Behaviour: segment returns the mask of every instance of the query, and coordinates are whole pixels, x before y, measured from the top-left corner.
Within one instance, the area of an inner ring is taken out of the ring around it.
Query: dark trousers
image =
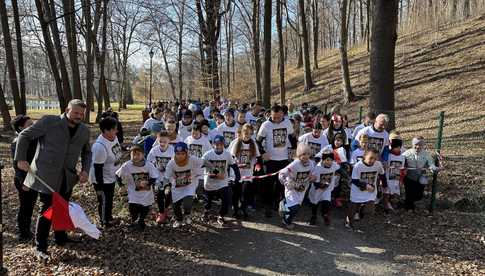
[[[265,178],[265,180],[262,184],[262,194],[263,202],[267,208],[271,208],[275,209],[277,207],[277,203],[283,198],[284,188],[281,184],[278,179],[278,174],[270,177]],[[266,167],[266,173],[268,174],[277,172],[285,168],[288,164],[288,160],[284,160],[278,161],[270,160],[265,163]]]
[[[323,200],[325,201],[322,201],[317,204],[311,204],[312,212],[312,216],[315,217],[317,216],[318,210],[319,205],[320,207],[322,215],[323,216],[325,216],[329,214],[331,205],[331,202],[329,201]]]
[[[33,210],[38,196],[38,192],[30,189],[26,192],[23,188],[23,179],[15,177],[14,179],[14,183],[18,191],[19,199],[19,208],[17,216],[17,222],[19,233],[23,237],[29,237],[31,234],[31,219],[33,214]]]
[[[171,202],[171,196],[170,192],[169,187],[165,186],[167,187],[161,188],[156,190],[156,201],[159,212],[162,213],[167,209]]]
[[[235,183],[232,187],[232,202],[234,213],[238,213],[240,209],[245,215],[247,211],[247,206],[254,201],[254,186],[252,182],[250,181],[242,181],[244,182],[239,182]]]
[[[220,216],[224,216],[227,215],[229,207],[231,203],[231,187],[230,189],[229,185],[218,190],[210,191],[205,190],[205,210],[208,211],[211,209],[212,205],[212,200],[215,199],[220,198],[221,200],[221,207],[219,213]]]
[[[420,200],[424,197],[423,196],[425,185],[421,184],[417,181],[412,180],[406,177],[404,181],[405,193],[405,208],[408,210],[414,210],[415,208],[415,202]]]
[[[294,219],[295,218],[297,214],[299,209],[300,209],[300,205],[296,205],[289,207],[289,211],[284,213],[283,216],[283,220],[285,224],[291,224]]]
[[[100,221],[103,225],[110,222],[113,218],[112,216],[113,202],[115,183],[106,183],[104,184],[93,184],[94,188],[96,192],[98,204],[98,213]]]
[[[144,221],[149,211],[150,206],[144,206],[140,204],[133,203],[129,203],[129,211],[132,219],[132,223],[135,223],[138,219],[138,224],[144,225],[145,223]]]
[[[47,250],[48,246],[48,238],[51,225],[51,221],[43,217],[43,213],[52,205],[52,195],[50,194],[39,193],[39,200],[41,204],[38,218],[36,228],[36,245],[37,249],[43,251]],[[66,191],[65,187],[65,183],[63,183],[60,190],[59,195],[67,201],[70,199],[72,191]],[[54,236],[56,241],[62,241],[67,239],[67,235],[65,231],[55,231]]]
[[[187,196],[173,203],[173,210],[177,221],[182,221],[184,216],[190,215],[192,209],[193,201],[193,196]],[[183,214],[182,211],[182,206],[183,208]]]

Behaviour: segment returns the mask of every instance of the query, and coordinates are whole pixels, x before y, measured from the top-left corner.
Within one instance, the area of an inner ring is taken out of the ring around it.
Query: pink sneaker
[[[156,223],[160,225],[161,224],[165,223],[167,218],[167,213],[166,211],[162,213],[158,213],[156,217]]]

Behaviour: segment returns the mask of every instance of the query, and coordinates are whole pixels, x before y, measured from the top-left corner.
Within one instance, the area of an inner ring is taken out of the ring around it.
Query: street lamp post
[[[150,49],[149,56],[150,54],[150,74],[149,91],[149,106],[151,110],[152,104],[152,62],[154,53],[153,49]]]

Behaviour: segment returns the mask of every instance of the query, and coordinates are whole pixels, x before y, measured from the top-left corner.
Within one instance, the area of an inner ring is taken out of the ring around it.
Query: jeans
[[[283,216],[283,222],[286,224],[291,224],[297,213],[300,208],[300,205],[293,205],[295,206],[288,207],[289,211],[284,213]]]
[[[235,183],[232,187],[232,202],[234,213],[236,214],[241,210],[245,215],[246,213],[248,204],[252,203],[254,199],[254,186],[252,182],[250,181],[242,181],[244,182],[239,182]]]
[[[421,184],[417,181],[412,180],[406,177],[404,181],[405,193],[405,208],[408,210],[414,210],[415,208],[415,202],[421,200],[423,197],[425,185]]]
[[[150,206],[144,206],[140,204],[133,203],[129,203],[129,211],[132,219],[132,223],[135,223],[138,219],[138,224],[143,225],[145,224],[144,220],[146,217],[149,211]]]
[[[231,203],[231,187],[230,189],[229,185],[218,190],[210,191],[205,190],[205,210],[208,211],[211,209],[212,205],[212,200],[218,198],[220,198],[222,202],[221,203],[221,207],[219,211],[219,215],[223,217],[223,216],[227,215],[229,207]]]
[[[38,192],[30,189],[26,192],[23,188],[23,179],[15,177],[14,179],[14,183],[18,191],[19,199],[19,208],[17,216],[17,222],[19,233],[22,237],[29,237],[31,234],[31,219],[33,214],[33,210],[38,197]]]
[[[105,183],[103,184],[93,184],[94,188],[96,192],[98,203],[98,211],[100,222],[104,225],[110,222],[113,218],[112,216],[113,202],[115,183]]]
[[[318,212],[318,208],[320,205],[322,216],[324,216],[328,215],[330,211],[331,203],[332,202],[324,200],[316,204],[311,204],[312,212],[312,216],[315,217],[316,217]]]
[[[277,207],[277,203],[283,198],[284,188],[281,184],[278,179],[278,175],[273,175],[275,176],[268,177],[263,180],[265,180],[262,184],[262,195],[263,203],[269,208],[273,209]],[[265,163],[266,167],[266,173],[268,174],[277,172],[285,168],[288,164],[288,160],[284,160],[278,161],[270,160]]]

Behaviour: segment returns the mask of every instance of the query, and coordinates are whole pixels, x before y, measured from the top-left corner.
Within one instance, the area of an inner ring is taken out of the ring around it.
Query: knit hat
[[[176,142],[174,149],[175,153],[183,152],[187,152],[188,151],[188,147],[186,143],[182,142],[178,142],[177,144]]]
[[[420,137],[414,137],[412,140],[412,145],[414,146],[420,144],[421,144],[421,145],[425,143],[424,138]]]
[[[139,152],[143,154],[144,154],[144,148],[141,146],[137,144],[133,145],[130,148],[130,152]]]
[[[30,117],[25,115],[17,115],[11,122],[11,124],[14,129],[17,133],[20,133],[22,131],[21,127],[23,127],[26,122],[30,119]]]
[[[390,141],[395,140],[401,140],[402,142],[402,139],[400,135],[399,134],[399,133],[393,131],[393,133],[392,131],[389,135],[389,139]]]
[[[163,125],[160,123],[154,123],[151,127],[151,132],[158,133],[163,129]]]
[[[323,150],[321,160],[327,160],[325,159],[329,158],[333,160],[334,160],[334,155],[333,151],[327,148]]]
[[[213,141],[214,144],[219,143],[223,143],[224,145],[224,140],[225,140],[223,136],[222,135],[219,135],[215,136],[215,137]]]

